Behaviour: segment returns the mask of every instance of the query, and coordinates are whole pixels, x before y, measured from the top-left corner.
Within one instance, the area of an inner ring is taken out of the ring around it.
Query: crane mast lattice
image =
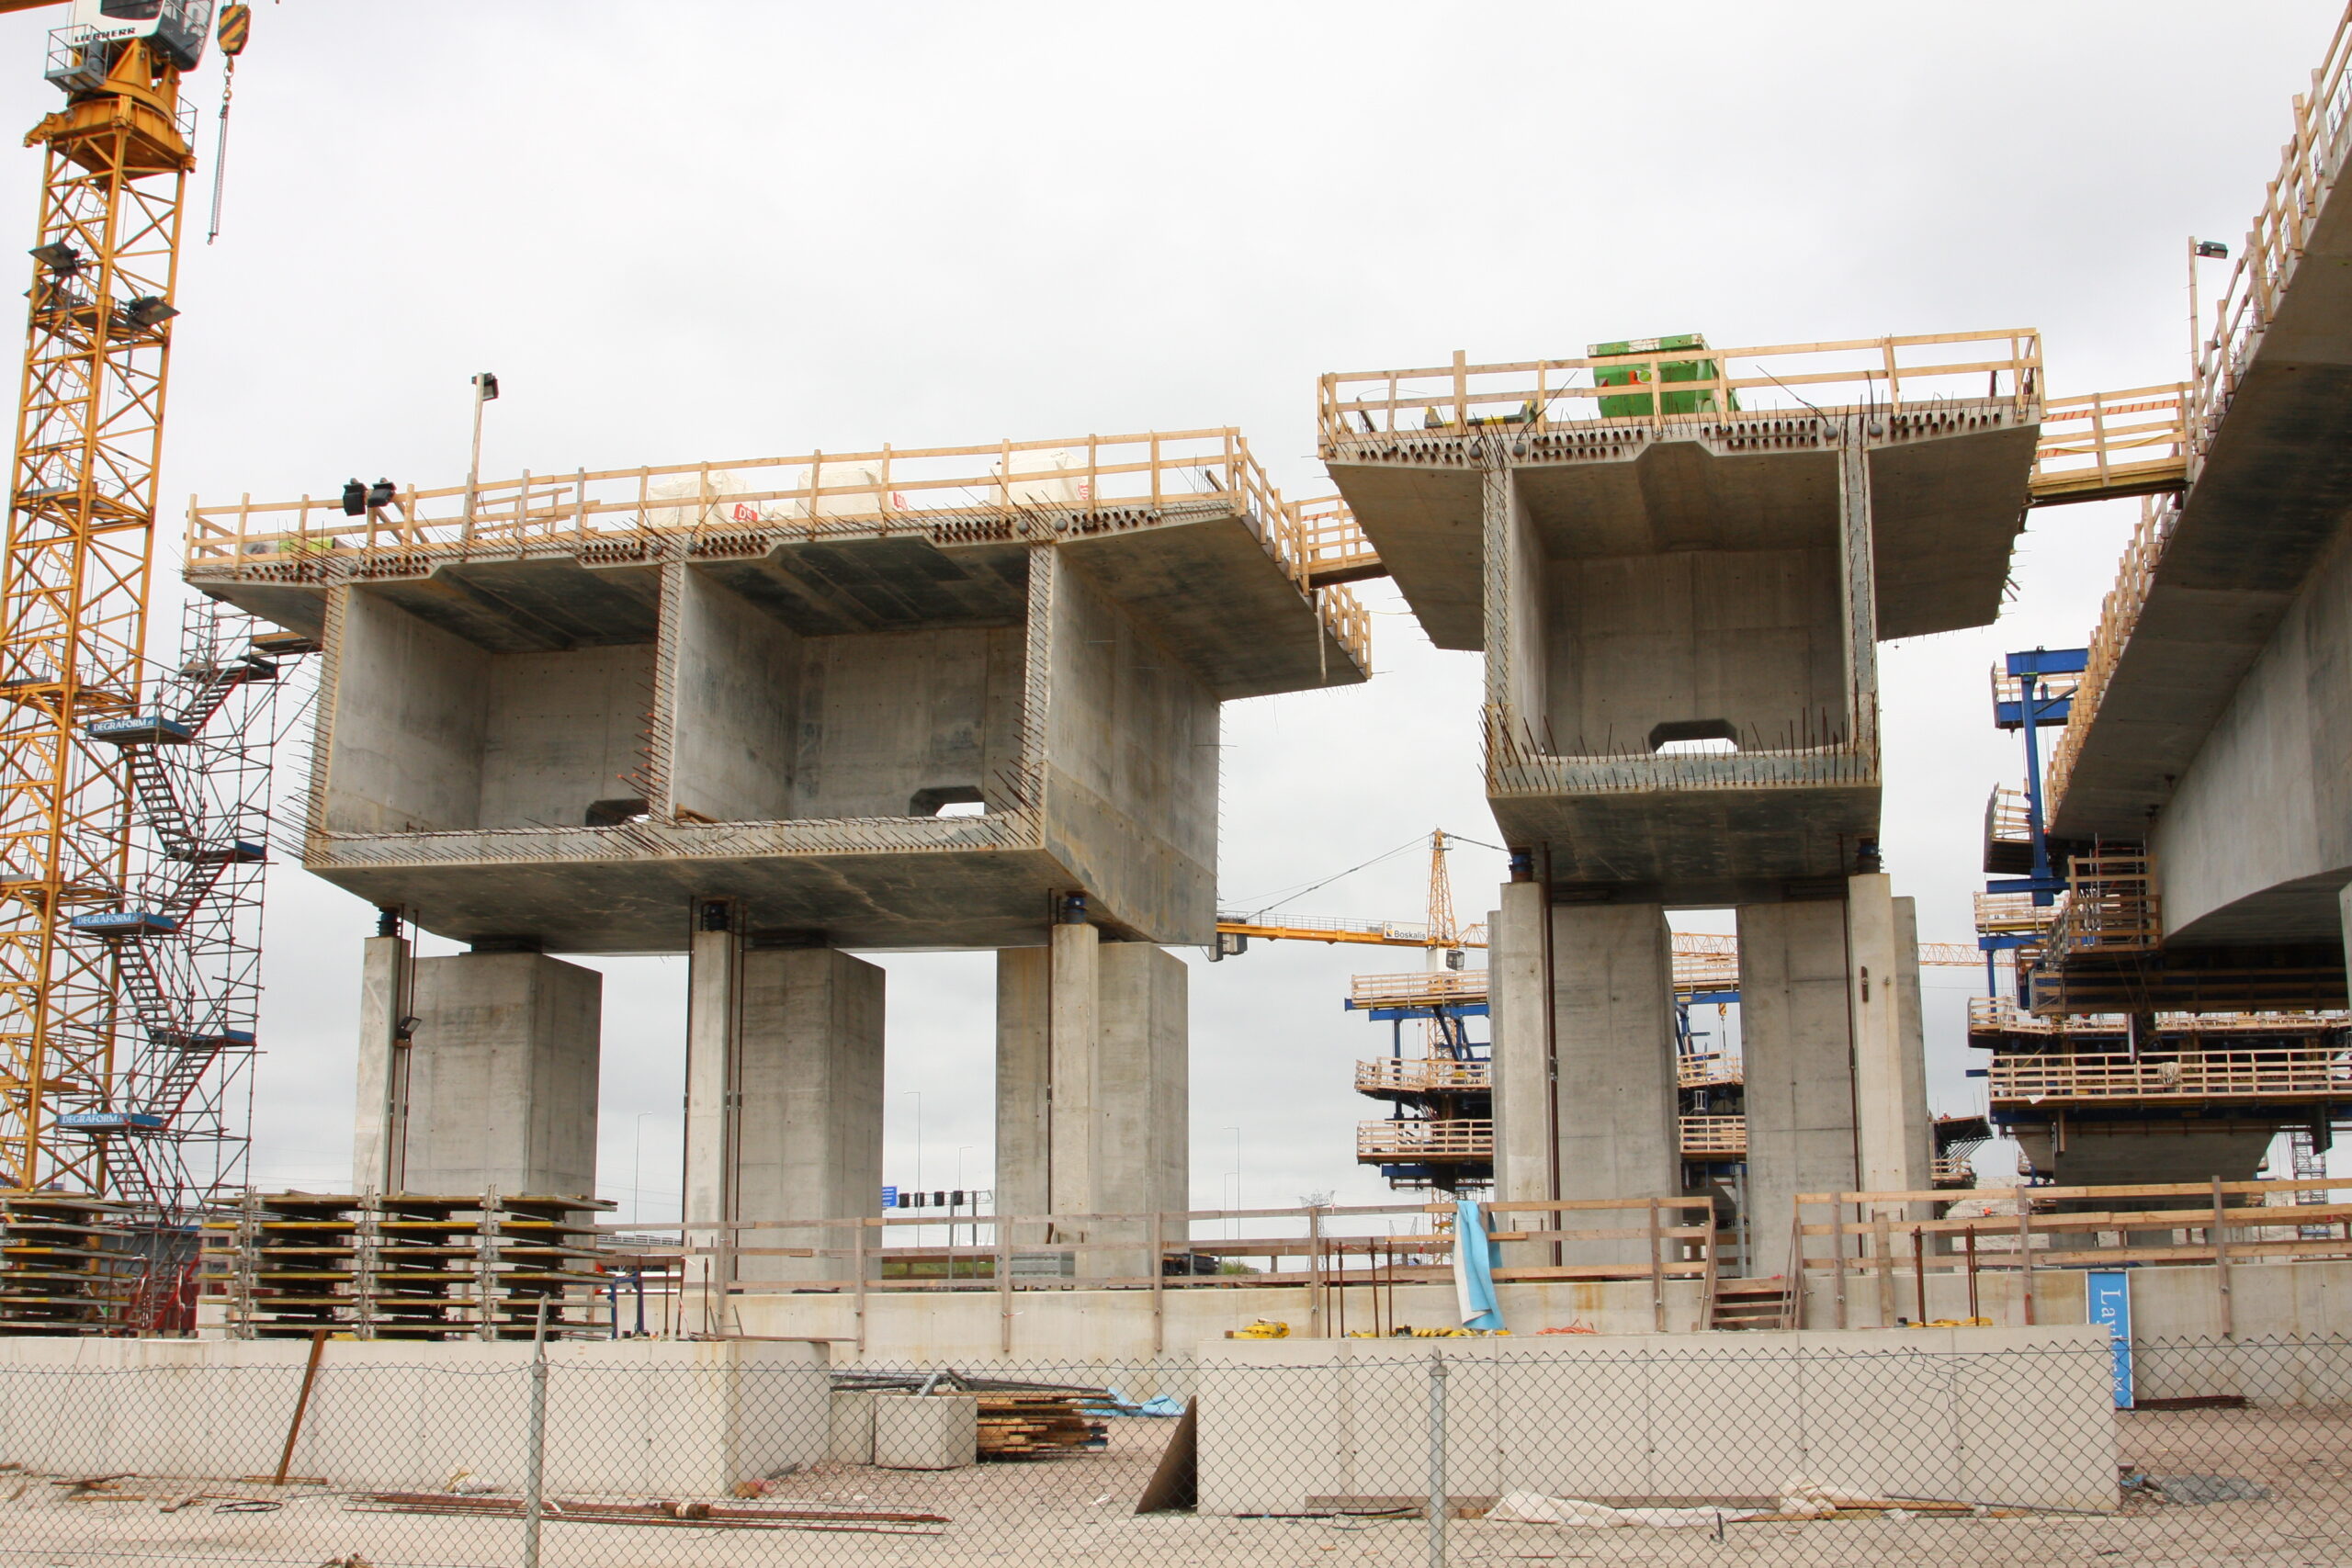
[[[45,155],[7,524],[0,550],[0,1188],[108,1190],[107,1141],[69,1133],[62,1121],[106,1111],[116,1077],[123,957],[118,946],[76,931],[75,920],[121,911],[130,869],[133,794],[125,750],[90,737],[89,725],[138,711],[148,615],[155,499],[192,119],[179,105],[180,73],[196,65],[210,15],[209,0],[162,0],[151,15],[110,30],[104,18],[150,8],[83,4],[52,38],[47,74],[68,96],[28,138]]]

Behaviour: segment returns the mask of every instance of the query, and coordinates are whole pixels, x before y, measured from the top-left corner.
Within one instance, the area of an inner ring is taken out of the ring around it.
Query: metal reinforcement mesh
[[[46,1342],[62,1365],[0,1370],[0,1560],[422,1565],[1073,1562],[1133,1564],[1582,1562],[1817,1563],[2338,1563],[2352,1559],[2352,1338],[2141,1341],[2132,1358],[2140,1409],[2117,1410],[2111,1354],[2079,1331],[2012,1331],[1988,1350],[1944,1335],[1736,1336],[1637,1350],[1554,1337],[1253,1342],[1216,1355],[1143,1363],[830,1369],[820,1347],[773,1342],[387,1349],[403,1359],[349,1364],[379,1348],[328,1343],[317,1367],[202,1364],[163,1344],[96,1371],[92,1343]]]

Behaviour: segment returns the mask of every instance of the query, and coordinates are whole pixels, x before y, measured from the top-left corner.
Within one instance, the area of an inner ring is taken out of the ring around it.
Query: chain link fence
[[[832,1368],[821,1346],[779,1343],[385,1347],[328,1342],[315,1363],[223,1364],[216,1346],[139,1342],[99,1368],[84,1342],[46,1341],[0,1371],[0,1561],[630,1568],[644,1564],[1050,1562],[1192,1564],[1611,1562],[1907,1563],[2333,1563],[2352,1560],[2352,1338],[2140,1341],[2132,1360],[2143,1407],[2114,1409],[2114,1359],[2092,1330],[2003,1331],[1988,1349],[1950,1334],[1720,1335],[1703,1342],[1529,1338],[1237,1341],[1229,1352],[1125,1365]]]

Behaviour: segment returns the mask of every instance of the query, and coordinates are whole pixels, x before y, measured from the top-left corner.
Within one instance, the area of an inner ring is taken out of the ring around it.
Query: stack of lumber
[[[978,1454],[984,1458],[1026,1458],[1072,1454],[1101,1447],[1106,1439],[1104,1424],[1090,1418],[1090,1395],[1066,1391],[1024,1391],[985,1389],[974,1391],[978,1405]]]

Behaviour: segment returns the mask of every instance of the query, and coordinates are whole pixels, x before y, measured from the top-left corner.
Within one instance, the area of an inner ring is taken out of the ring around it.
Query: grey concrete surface
[[[405,1124],[404,1145],[392,1158],[402,1190],[428,1194],[594,1195],[602,974],[533,953],[469,953],[414,960],[412,1007],[416,1021],[407,1051],[405,1104],[386,1107],[391,1128]],[[378,1185],[374,1172],[354,1171],[359,1184]]]
[[[872,1214],[883,1183],[885,972],[876,965],[826,948],[743,949],[732,932],[698,933],[690,965],[723,965],[724,977],[690,975],[686,1166],[691,1221],[844,1219]],[[736,1281],[841,1279],[849,1270],[839,1258],[743,1256],[732,1258],[728,1279]],[[777,1235],[751,1249],[840,1245],[844,1232]]]
[[[1324,627],[1317,606],[1267,551],[1261,521],[1222,498],[1172,502],[1160,513],[1036,520],[1021,540],[996,516],[967,525],[931,518],[915,535],[835,529],[820,541],[782,525],[721,542],[685,530],[628,544],[569,539],[457,557],[368,560],[212,563],[191,581],[322,637],[326,662],[309,869],[451,939],[527,936],[556,952],[682,952],[687,900],[714,893],[743,903],[747,927],[863,948],[988,948],[1041,942],[1053,897],[1083,888],[1098,921],[1122,939],[1204,943],[1213,929],[1219,704],[1232,698],[1360,682],[1367,673]]]
[[[1601,1199],[1673,1194],[1680,1188],[1669,935],[1663,908],[1654,904],[1564,905],[1551,909],[1555,1054],[1558,1198]],[[1646,1238],[1560,1243],[1563,1263],[1632,1264],[1649,1261]],[[1601,1224],[1624,1225],[1629,1216],[1603,1216]]]
[[[1638,461],[1562,467],[1509,466],[1490,444],[1484,480],[1488,798],[1508,842],[1544,853],[1553,880],[1610,886],[1655,902],[1702,904],[1770,899],[1785,881],[1845,875],[1857,868],[1857,844],[1877,833],[1879,791],[1871,467],[1863,425],[1849,421],[1840,439],[1796,458],[1714,456],[1690,439],[1646,450]]]
[[[996,1201],[998,1213],[1092,1214],[1181,1212],[1189,1205],[1188,972],[1181,960],[1148,943],[1106,942],[1091,924],[1055,925],[1049,947],[1007,949],[998,953]],[[1056,1235],[1015,1226],[1017,1243],[1090,1244],[1076,1258],[1079,1275],[1136,1277],[1148,1275],[1150,1240],[1138,1224],[1080,1221]],[[1182,1240],[1182,1225],[1166,1227],[1162,1240]]]
[[[1505,1201],[1542,1201],[1554,1197],[1558,1152],[1555,1124],[1553,1020],[1546,957],[1547,889],[1538,881],[1505,884],[1498,892],[1498,908],[1488,915],[1489,1021],[1496,1198]],[[1510,1267],[1540,1267],[1553,1262],[1553,1248],[1543,1243],[1501,1243],[1504,1260]]]
[[[2336,891],[2352,881],[2352,542],[2339,536],[2321,554],[2309,578],[2240,682],[2148,830],[2169,944],[2198,945],[2329,940],[2339,931]]]
[[[1635,554],[1666,547],[1696,520],[1703,532],[1725,517],[1788,523],[1834,499],[1838,419],[1775,414],[1570,427],[1536,440],[1427,432],[1345,435],[1327,461],[1330,473],[1428,634],[1439,647],[1478,651],[1487,646],[1482,584],[1490,541],[1483,530],[1479,468],[1497,452],[1521,478],[1538,513],[1569,519]],[[2037,423],[1997,402],[1949,404],[1868,420],[1870,485],[1883,498],[1871,519],[1881,636],[1902,638],[1990,623],[1997,614],[2011,547],[2020,530]]]
[[[1796,1194],[1854,1190],[1857,1173],[1857,1119],[1847,959],[1846,905],[1841,899],[1742,906],[1737,912],[1748,1168],[1747,1193],[1756,1274],[1772,1274],[1786,1269]]]

